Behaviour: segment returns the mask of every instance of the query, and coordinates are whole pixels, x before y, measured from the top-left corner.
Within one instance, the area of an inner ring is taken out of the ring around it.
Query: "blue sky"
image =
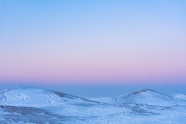
[[[61,85],[66,84],[72,85],[87,84],[85,85],[102,84],[107,85],[112,84],[127,85],[131,83],[139,84],[162,84],[166,85],[185,84],[186,78],[186,34],[185,36],[186,28],[186,1],[182,0],[139,0],[90,0],[88,1],[82,0],[19,0],[0,0],[0,84],[6,83],[13,84],[13,83],[38,84],[44,85],[57,84]]]

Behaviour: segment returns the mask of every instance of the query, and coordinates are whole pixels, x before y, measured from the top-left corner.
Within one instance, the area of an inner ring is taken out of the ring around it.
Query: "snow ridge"
[[[29,88],[25,87],[23,88],[19,88],[9,89],[4,91],[0,93],[0,104],[3,105],[20,106],[40,107],[58,106],[60,105],[67,104],[75,104],[79,103],[90,104],[95,104],[99,102],[89,100],[79,97],[55,91],[50,90],[46,90],[37,88]]]
[[[0,122],[3,124],[53,124],[55,123],[60,124],[88,124],[98,124],[96,123],[105,124],[121,124],[125,123],[130,124],[158,124],[185,124],[186,120],[186,104],[185,95],[181,94],[170,96],[164,94],[150,89],[146,89],[114,97],[87,99],[56,91],[36,88],[30,88],[20,87],[22,88],[17,88],[5,90],[0,93]]]

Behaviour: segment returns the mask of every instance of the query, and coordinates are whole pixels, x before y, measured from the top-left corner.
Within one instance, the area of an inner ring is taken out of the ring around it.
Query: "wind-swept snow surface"
[[[138,91],[124,95],[120,96],[115,98],[115,103],[121,104],[122,103],[131,103],[142,104],[157,105],[166,106],[170,105],[170,106],[175,104],[176,101],[177,100],[172,97],[155,91],[149,89],[145,89],[145,90]]]
[[[40,89],[36,88],[17,88],[13,89],[9,89],[1,92],[0,95],[0,104],[2,105],[19,106],[37,107],[57,106],[67,104],[97,104],[97,102],[96,102],[79,97],[55,91],[49,90]]]
[[[184,100],[186,101],[186,95],[184,94],[176,94],[175,93],[174,98]]]
[[[16,89],[11,89],[0,92],[0,123],[3,124],[88,124],[86,123],[93,124],[158,124],[186,124],[186,102],[183,98],[185,95],[180,94],[175,96],[170,96],[148,89],[143,90],[130,93],[110,98],[98,98],[91,100],[67,94],[55,91],[33,88],[14,88]]]

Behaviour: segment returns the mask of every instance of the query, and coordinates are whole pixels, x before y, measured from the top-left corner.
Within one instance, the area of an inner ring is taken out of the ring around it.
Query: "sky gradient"
[[[16,0],[0,0],[0,82],[24,82],[68,84],[90,83],[117,83],[121,84],[132,83],[186,83],[186,1],[182,0],[109,0]]]

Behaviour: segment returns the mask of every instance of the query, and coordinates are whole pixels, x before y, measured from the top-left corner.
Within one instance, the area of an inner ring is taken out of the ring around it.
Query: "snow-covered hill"
[[[148,89],[143,90],[139,91],[138,91],[123,95],[119,96],[114,98],[113,102],[119,104],[127,104],[131,103],[142,104],[157,105],[166,106],[171,105],[175,105],[177,100],[175,99],[171,96],[166,95],[156,91]]]
[[[88,124],[86,123],[93,124],[132,124],[182,124],[186,124],[186,101],[183,99],[184,95],[169,96],[149,89],[134,92],[122,95],[116,97],[98,98],[91,100],[55,91],[35,88],[16,88],[14,89],[5,90],[0,92],[0,123],[5,124]]]
[[[49,90],[40,89],[36,88],[27,88],[23,87],[25,88],[18,88],[5,90],[1,92],[0,93],[0,104],[3,105],[19,106],[38,107],[42,107],[57,106],[67,104],[96,104],[99,102],[89,100],[79,97],[63,93],[55,91]]]

